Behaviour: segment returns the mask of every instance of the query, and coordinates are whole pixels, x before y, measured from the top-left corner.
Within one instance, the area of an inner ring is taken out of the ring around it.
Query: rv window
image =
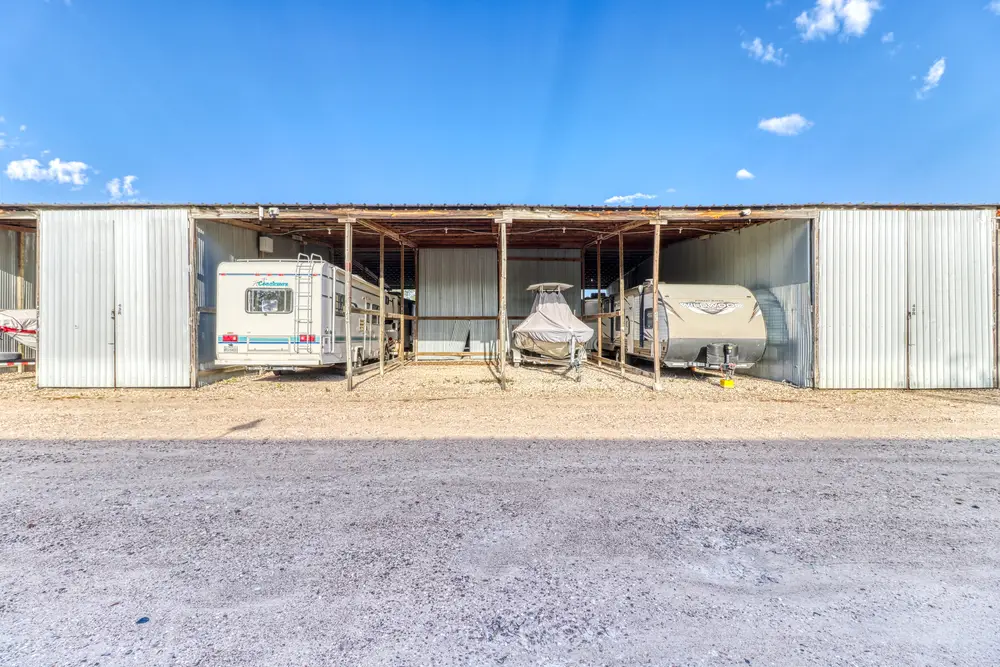
[[[649,329],[653,327],[653,321],[652,308],[647,308],[644,312],[644,328]]]
[[[292,312],[292,289],[251,288],[246,290],[245,311],[249,313],[279,314]]]
[[[341,294],[336,294],[336,315],[340,316],[344,316],[345,295]]]

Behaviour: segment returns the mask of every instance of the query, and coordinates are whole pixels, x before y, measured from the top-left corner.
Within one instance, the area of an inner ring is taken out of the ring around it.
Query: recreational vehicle
[[[763,357],[766,340],[765,321],[755,297],[747,288],[735,285],[685,285],[660,283],[657,291],[650,280],[642,285],[629,289],[624,293],[624,313],[625,353],[648,360],[653,359],[653,299],[656,290],[659,301],[659,332],[661,365],[672,368],[703,368],[717,370],[749,369]],[[610,352],[619,350],[619,318],[608,318],[603,325],[603,350]],[[603,301],[606,312],[617,312],[619,295],[612,295]]]
[[[379,356],[379,317],[376,313],[380,308],[378,287],[356,276],[352,278],[352,308],[368,312],[347,314],[345,299],[345,271],[316,256],[300,255],[297,260],[243,260],[219,263],[217,286],[217,364],[221,366],[240,366],[279,371],[344,364],[351,353],[354,363],[362,364]],[[386,358],[396,355],[401,342],[399,320],[387,318],[385,325]],[[386,295],[385,310],[387,315],[399,313],[399,296]]]

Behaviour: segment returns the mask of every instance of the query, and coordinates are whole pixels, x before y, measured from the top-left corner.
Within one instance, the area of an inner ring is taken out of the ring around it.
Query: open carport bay
[[[606,373],[587,372],[581,385],[520,368],[502,393],[486,367],[410,368],[364,379],[350,395],[339,377],[241,378],[194,391],[33,390],[30,376],[1,377],[0,530],[0,655],[12,664],[709,664],[996,664],[1000,658],[996,543],[1000,540],[1000,449],[996,434],[1000,397],[996,392],[810,392],[747,378],[728,394],[708,381],[672,374],[660,395]]]

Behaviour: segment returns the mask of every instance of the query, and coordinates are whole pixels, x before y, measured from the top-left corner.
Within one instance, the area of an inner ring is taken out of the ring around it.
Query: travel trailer
[[[562,292],[572,286],[564,283],[541,283],[529,286],[526,290],[536,293],[531,313],[522,323],[513,329],[513,362],[515,366],[527,363],[565,366],[576,370],[579,380],[579,372],[586,357],[586,344],[594,334],[589,326],[575,317]]]
[[[763,315],[755,297],[747,288],[735,285],[685,285],[660,283],[658,288],[660,356],[662,366],[673,368],[700,368],[729,371],[750,368],[763,357],[767,336]],[[652,281],[647,281],[642,285],[626,290],[624,298],[625,353],[652,361],[653,316],[653,290]],[[617,353],[619,346],[619,318],[608,318],[603,325],[603,350]],[[606,312],[618,311],[618,295],[612,295],[603,301]]]
[[[217,286],[216,363],[221,366],[238,366],[282,372],[302,368],[323,367],[346,363],[350,353],[355,363],[361,364],[378,358],[379,317],[370,313],[351,313],[348,333],[345,298],[345,271],[316,256],[299,255],[298,260],[243,260],[219,263]],[[352,282],[352,308],[376,312],[380,308],[378,287],[354,275]],[[386,358],[397,355],[401,342],[399,320],[387,318],[385,328]],[[386,295],[386,315],[398,313],[400,304],[398,295]]]

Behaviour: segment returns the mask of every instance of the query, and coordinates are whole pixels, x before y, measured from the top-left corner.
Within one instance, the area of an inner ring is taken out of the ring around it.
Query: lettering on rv
[[[285,282],[262,279],[254,282],[253,285],[255,287],[288,287],[290,283]]]

